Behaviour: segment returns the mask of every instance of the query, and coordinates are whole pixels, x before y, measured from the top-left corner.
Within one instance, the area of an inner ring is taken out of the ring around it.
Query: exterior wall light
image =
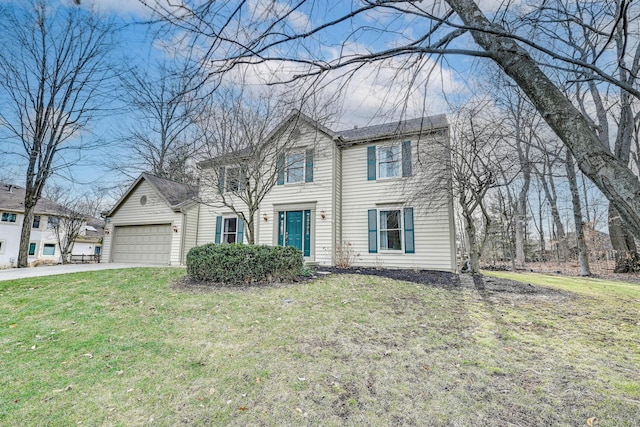
[[[324,219],[322,220],[326,219],[326,214],[324,210],[322,210],[321,212],[320,210],[320,215],[321,219]]]
[[[265,214],[263,214],[263,219],[264,221],[268,221],[268,216],[265,212]]]
[[[178,228],[175,224],[173,227],[173,231],[176,233],[178,232]]]

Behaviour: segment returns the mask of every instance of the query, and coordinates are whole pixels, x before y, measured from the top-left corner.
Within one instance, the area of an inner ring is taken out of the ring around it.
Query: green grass
[[[640,286],[595,280],[527,275],[514,276],[524,281],[571,291],[527,295],[435,288],[369,276],[332,276],[308,283],[248,289],[187,290],[173,285],[185,272],[178,269],[129,269],[0,282],[0,425],[423,425],[583,425],[593,416],[599,426],[640,425]]]

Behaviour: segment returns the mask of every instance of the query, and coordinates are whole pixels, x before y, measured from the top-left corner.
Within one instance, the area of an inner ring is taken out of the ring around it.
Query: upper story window
[[[405,141],[400,144],[386,145],[371,145],[367,147],[367,180],[373,180],[398,177],[408,177],[412,175],[412,164],[411,141]]]
[[[303,182],[304,178],[305,157],[305,153],[300,152],[296,153],[291,153],[287,155],[286,160],[286,183],[292,183]]]
[[[218,173],[218,187],[221,194],[231,192],[244,191],[248,182],[246,170],[241,167],[234,166],[232,167],[220,167]]]
[[[402,168],[402,162],[401,149],[400,145],[395,145],[391,146],[378,148],[378,165],[379,177],[382,178],[396,177],[401,176]]]
[[[308,149],[304,151],[292,151],[286,154],[280,155],[277,160],[277,185],[307,182],[313,182],[314,166],[314,149]]]
[[[235,192],[239,190],[240,174],[240,167],[227,167],[226,170],[226,183],[225,192]]]
[[[17,220],[17,215],[18,214],[14,213],[3,212],[1,216],[1,220],[2,222],[6,222],[15,223]]]
[[[40,228],[41,215],[35,215],[33,218],[32,228],[36,229]]]
[[[48,229],[53,229],[59,226],[60,222],[60,218],[56,217],[48,217],[47,226]]]

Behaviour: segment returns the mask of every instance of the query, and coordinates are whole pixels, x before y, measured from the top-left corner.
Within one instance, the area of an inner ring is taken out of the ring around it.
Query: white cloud
[[[114,13],[126,17],[132,16],[139,18],[146,18],[151,15],[151,11],[138,0],[83,0],[84,3],[91,7],[95,7],[98,11],[106,13]]]

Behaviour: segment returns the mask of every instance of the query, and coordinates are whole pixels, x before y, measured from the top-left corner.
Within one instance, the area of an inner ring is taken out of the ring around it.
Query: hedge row
[[[291,280],[301,275],[304,262],[302,252],[292,247],[234,244],[217,244],[211,243],[205,245],[192,248],[187,255],[187,273],[192,280],[236,285]]]

